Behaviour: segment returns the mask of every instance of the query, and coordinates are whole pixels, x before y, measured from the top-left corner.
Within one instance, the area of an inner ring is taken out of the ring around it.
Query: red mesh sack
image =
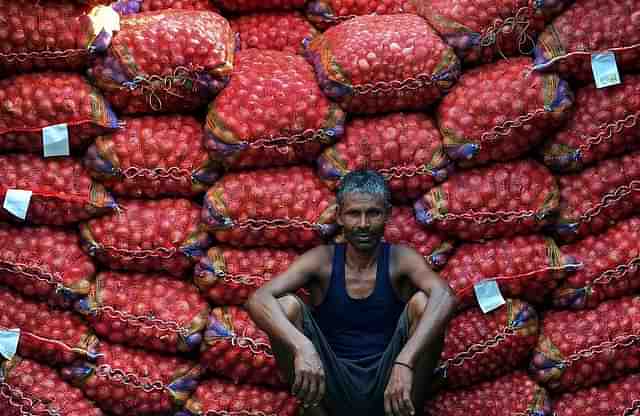
[[[11,360],[0,362],[0,412],[5,416],[103,416],[102,411],[96,407],[84,397],[82,391],[68,384],[52,369],[27,359],[15,357]]]
[[[553,293],[553,301],[555,306],[565,308],[569,307],[574,309],[593,308],[605,300],[632,294],[640,289],[640,273],[638,269],[640,262],[640,218],[636,217],[619,222],[602,234],[595,236],[589,236],[583,240],[568,246],[563,246],[563,251],[574,258],[584,266],[574,274],[568,277],[564,285]]]
[[[163,196],[180,196],[191,197],[203,192],[218,178],[217,170],[210,160],[203,145],[204,133],[201,123],[192,116],[173,115],[169,116],[149,116],[126,119],[126,128],[112,135],[99,137],[88,150],[84,160],[85,165],[93,176],[118,195],[137,197],[155,198]]]
[[[435,371],[448,387],[458,388],[471,385],[483,380],[492,379],[519,368],[528,358],[536,343],[538,336],[538,319],[536,311],[529,305],[521,301],[508,299],[506,305],[485,315],[478,307],[463,312],[452,319],[448,326],[441,361]]]
[[[180,412],[175,416],[200,416],[229,414],[271,416],[294,416],[298,414],[299,402],[286,391],[272,390],[260,386],[238,385],[219,379],[210,379],[200,384],[194,394],[187,403],[184,411]]]
[[[291,53],[268,50],[248,49],[238,53],[233,76],[227,88],[219,94],[210,106],[207,117],[205,145],[213,159],[230,168],[265,167],[312,162],[320,153],[324,144],[330,144],[343,134],[345,114],[338,105],[329,101],[321,92],[314,78],[313,70],[302,57]]]
[[[640,409],[640,374],[635,374],[618,379],[608,384],[581,390],[574,393],[565,393],[558,397],[554,401],[554,410],[556,416],[592,416],[611,415],[632,416],[637,414]]]
[[[69,364],[78,359],[95,359],[98,345],[98,340],[90,331],[88,327],[79,317],[68,311],[63,311],[49,308],[46,304],[30,301],[5,288],[0,287],[0,331],[16,328],[20,328],[20,338],[18,346],[18,354],[24,357],[32,358],[49,365],[62,364]]]
[[[230,24],[235,33],[239,34],[240,44],[240,49],[247,49],[251,48],[277,50],[295,54],[303,54],[303,48],[302,43],[305,38],[310,38],[317,35],[318,31],[307,21],[303,15],[296,11],[290,12],[266,12],[240,16],[231,19]]]
[[[560,214],[556,227],[557,234],[564,240],[569,241],[603,231],[617,221],[628,217],[639,210],[640,204],[640,151],[620,157],[603,161],[577,174],[558,176],[560,191]]]
[[[359,16],[333,27],[305,44],[306,57],[314,66],[319,84],[327,96],[339,102],[346,111],[360,113],[373,113],[395,111],[406,109],[423,109],[438,100],[456,81],[460,72],[460,64],[453,50],[445,44],[421,17],[411,14]]]
[[[40,156],[24,154],[13,154],[11,155],[0,155],[0,200],[4,200],[7,191],[11,189],[27,190],[32,192],[26,218],[27,222],[37,224],[63,225],[86,220],[91,217],[113,212],[117,207],[116,202],[101,184],[93,181],[81,163],[69,158],[59,158],[44,160]],[[4,209],[0,209],[0,220],[10,220],[23,221]]]
[[[403,202],[414,200],[436,184],[446,179],[450,171],[450,163],[444,152],[441,135],[432,119],[428,116],[421,113],[397,113],[367,118],[355,118],[347,124],[344,137],[338,143],[324,151],[317,161],[319,174],[333,190],[341,178],[351,171],[359,169],[375,169],[387,179],[393,198],[398,201]]]
[[[563,254],[552,239],[537,235],[529,235],[488,241],[484,243],[466,243],[457,248],[440,275],[447,280],[456,293],[462,307],[476,304],[473,286],[478,283],[487,280],[496,280],[502,293],[507,297],[520,298],[533,302],[541,302],[546,294],[557,286],[557,280],[562,279],[567,272],[573,271],[580,266],[575,259]]]
[[[199,346],[209,313],[209,306],[192,284],[155,274],[129,274],[107,272],[98,274],[88,296],[78,301],[75,309],[85,315],[98,335],[113,342],[164,352],[192,351]]]
[[[119,0],[111,4],[111,7],[123,16],[141,12],[145,12],[172,9],[210,11],[219,13],[219,10],[212,4],[210,0]]]
[[[574,111],[567,123],[554,137],[546,143],[543,153],[545,164],[556,171],[564,172],[581,170],[586,166],[615,155],[620,155],[631,149],[638,148],[636,143],[640,138],[640,134],[637,125],[640,114],[640,76],[626,75],[623,84],[603,89],[599,89],[592,85],[577,90],[574,106]]]
[[[534,52],[536,69],[557,72],[584,81],[589,81],[593,79],[591,63],[591,54],[610,51],[615,52],[618,68],[624,72],[640,69],[640,3],[635,0],[582,0],[576,2],[553,21],[539,37]]]
[[[69,302],[80,296],[88,294],[91,280],[95,273],[95,267],[88,256],[83,253],[80,247],[77,233],[47,226],[36,227],[16,226],[0,223],[0,282],[26,295],[47,300],[54,304],[69,306]]]
[[[322,242],[324,238],[332,235],[337,228],[335,197],[309,167],[291,167],[260,170],[226,175],[206,193],[202,214],[202,222],[210,231],[215,233],[216,239],[221,242],[243,247],[264,246],[299,248],[310,248]]]
[[[244,13],[258,10],[277,9],[291,9],[304,7],[306,0],[212,0],[215,5],[227,11],[239,13]]]
[[[555,391],[573,391],[619,377],[626,373],[637,371],[640,367],[640,297],[629,297],[605,302],[594,309],[581,311],[560,311],[548,312],[543,319],[540,336],[530,366],[531,373],[538,382]]]
[[[551,173],[543,166],[534,161],[524,160],[513,162],[496,164],[459,173],[441,185],[433,188],[414,204],[417,221],[439,231],[466,240],[478,240],[522,234],[533,233],[552,221],[551,217],[557,213],[559,204],[559,191],[555,180]]]
[[[201,367],[195,363],[173,356],[163,355],[101,342],[100,355],[95,364],[79,362],[62,370],[63,377],[82,389],[85,395],[96,402],[101,408],[116,415],[146,415],[169,414],[183,405],[196,388],[202,373]]]
[[[545,389],[541,388],[523,372],[517,371],[493,381],[488,381],[464,390],[443,391],[432,400],[425,402],[425,416],[508,416],[523,415],[552,416],[551,400]]]
[[[573,99],[568,83],[554,74],[541,74],[531,71],[530,58],[514,58],[476,68],[465,73],[458,83],[439,105],[437,112],[439,126],[442,133],[445,148],[449,156],[463,166],[483,164],[493,161],[501,161],[518,158],[558,128],[568,115]]]
[[[79,74],[43,72],[0,79],[0,117],[0,151],[12,151],[43,152],[43,128],[64,123],[68,125],[69,144],[70,150],[82,148],[95,136],[114,132],[119,126],[117,118],[102,95]]]
[[[82,241],[82,247],[87,253],[112,269],[147,272],[152,271],[165,271],[176,276],[182,276],[202,256],[211,244],[210,238],[199,225],[200,206],[186,199],[162,199],[160,200],[128,200],[121,203],[121,211],[115,214],[91,220],[80,225],[80,233]]]
[[[201,363],[214,373],[232,380],[236,383],[244,383],[282,387],[286,385],[279,371],[273,354],[268,336],[256,326],[246,311],[234,306],[216,308],[212,310],[204,337],[201,355]]]
[[[116,34],[106,55],[99,57],[88,71],[89,75],[117,110],[125,114],[159,112],[189,112],[207,104],[226,83],[232,70],[235,47],[235,37],[227,21],[216,13],[206,11],[184,10],[169,10],[135,14],[122,18],[121,30]]]
[[[379,15],[392,14],[416,13],[416,6],[412,0],[389,0],[381,1],[377,0],[363,1],[335,0],[312,0],[307,3],[306,10],[307,18],[317,26],[324,29],[332,25],[334,25],[357,16],[373,14]]]

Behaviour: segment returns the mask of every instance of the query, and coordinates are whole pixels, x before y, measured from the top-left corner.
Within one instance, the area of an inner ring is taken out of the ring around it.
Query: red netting
[[[217,8],[211,3],[211,0],[141,0],[140,5],[140,11],[143,12],[160,10],[171,9],[194,10],[201,10],[219,12]]]
[[[605,415],[628,416],[637,415],[640,408],[640,374],[635,374],[621,378],[608,384],[578,391],[574,393],[566,393],[558,397],[554,401],[554,410],[556,416],[600,416]]]
[[[216,239],[221,242],[243,247],[264,246],[300,248],[309,248],[321,243],[323,238],[333,234],[337,226],[335,222],[336,208],[335,197],[315,174],[311,168],[303,167],[293,167],[260,170],[249,172],[227,174],[206,193],[202,215],[202,221],[209,230],[215,233]]]
[[[54,370],[27,359],[15,357],[13,360],[0,362],[0,411],[3,416],[102,416],[103,412],[84,397],[82,391],[65,383]]]
[[[319,84],[326,94],[339,102],[346,111],[361,113],[371,113],[395,111],[405,109],[422,109],[437,101],[456,81],[460,72],[460,64],[453,50],[442,41],[424,19],[412,14],[376,16],[358,16],[329,29],[306,45],[306,58],[314,65]]]
[[[323,29],[342,22],[357,16],[372,14],[380,15],[391,14],[416,13],[416,6],[413,1],[407,0],[387,0],[383,1],[375,0],[362,1],[342,0],[312,0],[307,3],[306,10],[307,18],[317,26]]]
[[[163,196],[180,196],[191,197],[205,191],[218,177],[218,171],[209,160],[206,150],[203,145],[204,134],[202,123],[190,116],[172,115],[170,116],[148,116],[136,118],[125,118],[126,127],[114,134],[97,138],[94,145],[90,147],[84,160],[85,165],[93,176],[118,195],[137,197],[155,198]]]
[[[305,4],[307,0],[212,0],[217,6],[227,11],[236,12],[250,12],[258,10],[273,9],[287,9],[302,8]]]
[[[0,223],[0,282],[26,295],[45,299],[54,304],[66,304],[78,296],[88,294],[91,280],[95,272],[95,267],[88,256],[81,251],[77,233],[46,226],[36,227],[16,226]]]
[[[88,297],[78,302],[77,310],[85,315],[98,335],[113,342],[164,352],[192,351],[199,346],[209,313],[209,307],[194,285],[157,274],[129,274],[106,272],[98,274]]]
[[[530,366],[531,373],[542,384],[555,391],[573,391],[609,380],[630,372],[636,372],[640,367],[640,297],[628,297],[616,300],[604,302],[594,309],[582,311],[552,311],[545,314],[542,324],[541,333]]]
[[[638,22],[640,3],[636,0],[581,0],[574,4],[552,22],[540,36],[535,49],[535,60],[536,68],[562,73],[583,81],[589,81],[593,79],[591,64],[591,55],[598,52],[615,51],[618,68],[623,72],[632,71],[640,68],[640,26]]]
[[[69,144],[71,150],[82,149],[94,136],[114,132],[119,126],[118,120],[101,94],[79,74],[44,72],[0,79],[0,132],[0,151],[15,151],[42,152],[43,147],[42,130],[46,127],[64,123],[68,124]]]
[[[497,164],[465,171],[455,175],[443,184],[433,188],[413,205],[418,222],[464,240],[480,240],[535,232],[551,222],[551,217],[558,212],[559,198],[558,186],[553,176],[545,167],[534,161],[524,160],[514,162]]]
[[[355,118],[346,125],[344,137],[332,147],[324,151],[318,160],[319,174],[333,189],[339,180],[350,171],[358,169],[374,169],[384,175],[387,180],[394,199],[401,202],[413,201],[436,184],[447,178],[450,171],[450,163],[443,150],[442,138],[432,118],[420,113],[397,113],[388,115],[365,118]]]
[[[286,384],[279,371],[271,349],[271,345],[268,336],[256,326],[246,311],[234,306],[213,308],[204,336],[204,341],[201,356],[201,363],[213,372],[232,380],[236,383],[244,383],[282,387]]]
[[[148,272],[153,271],[165,271],[176,276],[182,276],[203,255],[210,244],[210,237],[199,227],[200,206],[186,199],[162,199],[160,200],[125,200],[120,203],[121,210],[115,214],[91,220],[80,225],[83,249],[102,263],[113,269]]]
[[[300,56],[285,52],[268,50],[248,49],[237,54],[233,76],[228,86],[210,105],[207,117],[205,145],[213,159],[231,168],[264,167],[312,162],[322,150],[322,144],[330,144],[342,135],[345,114],[338,106],[324,97],[317,84],[311,66]]]
[[[451,158],[466,166],[518,158],[558,128],[568,115],[573,101],[573,96],[567,83],[554,74],[541,74],[531,71],[531,62],[529,58],[515,58],[483,66],[466,72],[448,95],[444,98],[437,111],[439,125],[447,152]]]

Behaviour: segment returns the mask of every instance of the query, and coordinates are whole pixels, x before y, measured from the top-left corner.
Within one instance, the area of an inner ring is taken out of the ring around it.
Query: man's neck
[[[381,246],[379,242],[372,250],[366,251],[359,251],[349,244],[346,245],[346,265],[351,269],[359,271],[366,270],[370,268],[375,265],[378,257],[378,253]]]

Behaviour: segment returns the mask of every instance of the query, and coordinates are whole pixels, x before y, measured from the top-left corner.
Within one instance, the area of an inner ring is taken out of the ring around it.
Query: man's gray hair
[[[350,172],[343,177],[339,183],[336,195],[338,205],[342,206],[346,194],[355,193],[359,193],[375,195],[379,195],[383,197],[385,208],[390,210],[391,206],[391,194],[388,186],[383,176],[378,172],[371,170],[356,170]]]

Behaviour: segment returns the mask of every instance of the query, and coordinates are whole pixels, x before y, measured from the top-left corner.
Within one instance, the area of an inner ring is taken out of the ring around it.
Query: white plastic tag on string
[[[25,221],[32,194],[32,191],[14,189],[10,189],[6,191],[6,192],[3,204],[3,208],[16,217]]]
[[[6,330],[0,330],[0,356],[7,360],[11,360],[16,354],[20,337],[20,329],[10,329]]]
[[[506,303],[497,283],[495,280],[484,280],[474,285],[474,291],[480,307],[485,314],[490,312],[498,308]]]
[[[54,125],[43,128],[42,134],[44,157],[68,156],[70,155],[69,136],[68,127],[66,123]]]
[[[591,64],[596,86],[598,88],[605,88],[611,86],[617,85],[621,83],[621,79],[614,52],[605,52],[603,53],[596,53],[591,55]]]

